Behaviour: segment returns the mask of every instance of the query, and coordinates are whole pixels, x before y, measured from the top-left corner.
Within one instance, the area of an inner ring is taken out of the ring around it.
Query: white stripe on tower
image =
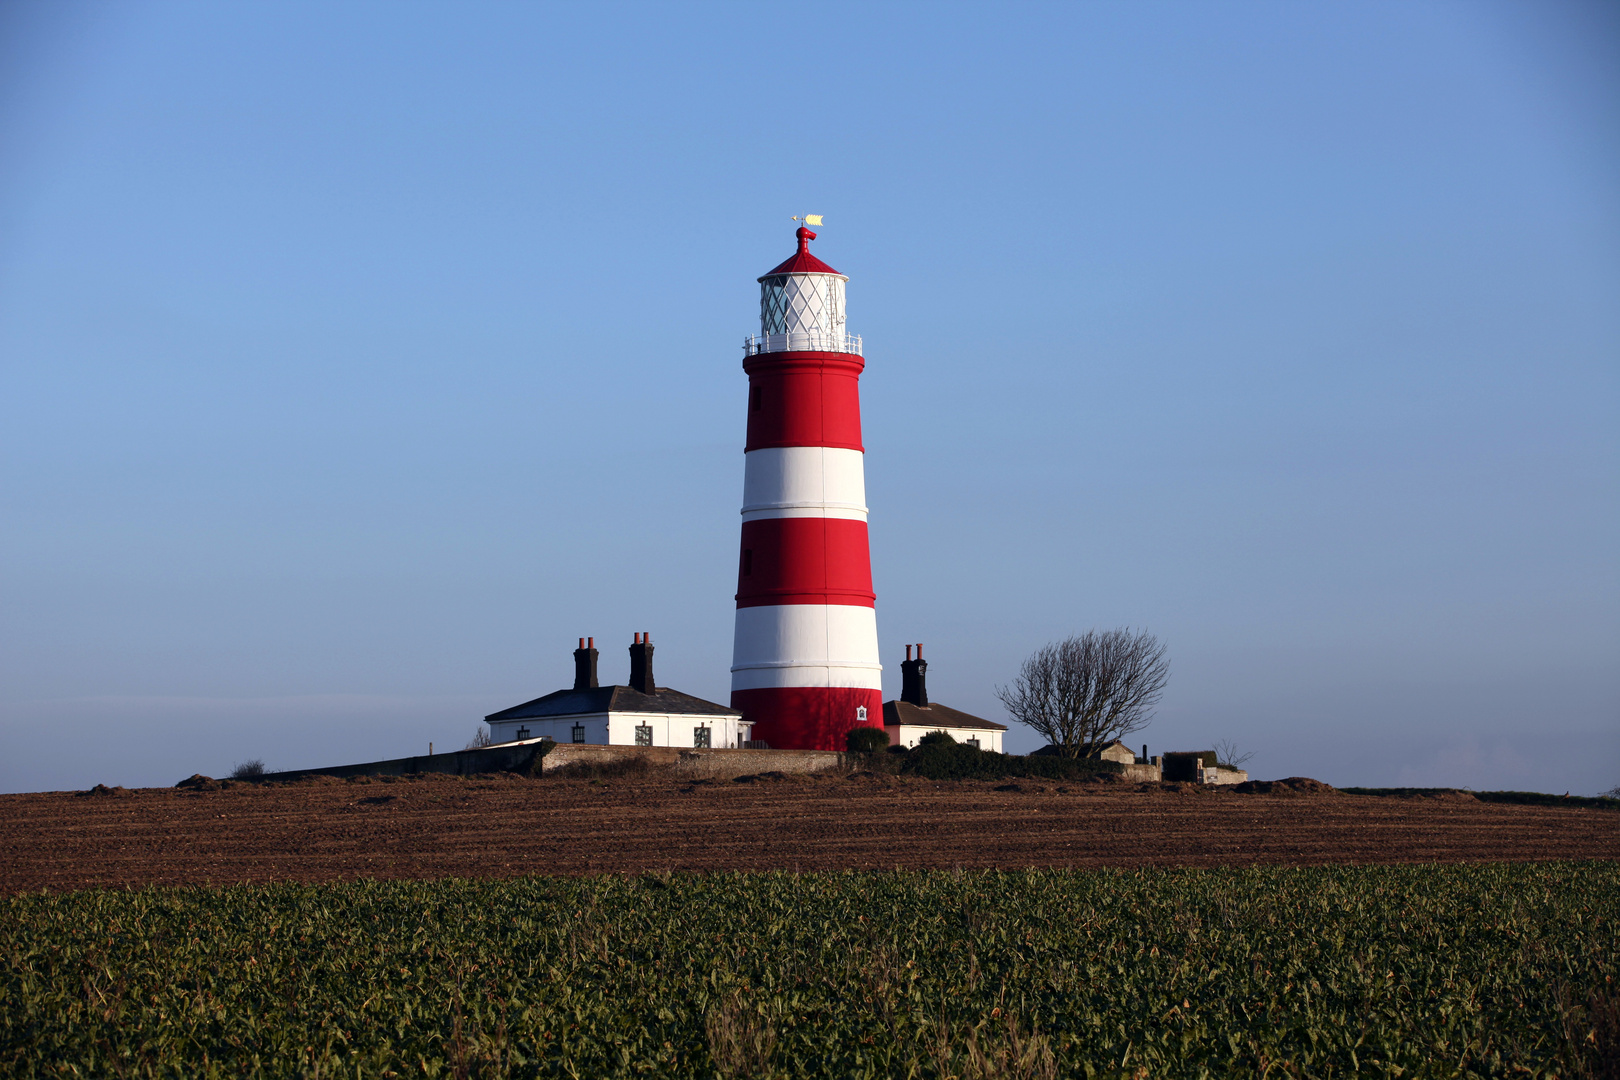
[[[881,690],[881,665],[873,659],[878,653],[875,608],[833,604],[792,604],[738,608],[734,643],[733,690],[785,687],[849,687]]]
[[[745,453],[744,503],[742,513],[744,521],[789,517],[825,517],[867,521],[864,482],[864,453],[844,448],[790,446],[755,449]]]

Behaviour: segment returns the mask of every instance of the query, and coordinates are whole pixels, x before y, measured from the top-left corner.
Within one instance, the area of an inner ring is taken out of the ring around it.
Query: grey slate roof
[[[567,689],[558,691],[485,717],[486,722],[522,719],[546,719],[605,712],[741,716],[738,710],[663,687],[658,687],[655,694],[645,694],[628,686],[615,685],[584,689]]]
[[[987,720],[935,703],[923,708],[901,700],[892,700],[883,704],[884,726],[909,725],[1006,731],[1008,726]]]

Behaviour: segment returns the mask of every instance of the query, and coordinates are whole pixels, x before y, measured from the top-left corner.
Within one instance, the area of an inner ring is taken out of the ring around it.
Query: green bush
[[[931,731],[922,736],[919,740],[919,746],[946,745],[958,745],[954,737],[944,731]]]
[[[1125,770],[1121,763],[1095,758],[1070,759],[1049,757],[1043,758],[1015,757],[1014,760],[1022,770],[1014,775],[1052,779],[1079,780],[1108,775],[1121,775]]]
[[[1056,757],[1020,756],[982,750],[972,745],[931,739],[933,732],[906,753],[906,759],[901,771],[933,779],[986,779],[1036,777],[1058,780],[1079,780],[1101,775],[1123,773],[1123,766],[1118,763],[1094,759],[1069,759]]]
[[[858,727],[849,731],[846,740],[848,751],[852,753],[869,754],[880,752],[888,747],[890,741],[885,729],[874,727]]]

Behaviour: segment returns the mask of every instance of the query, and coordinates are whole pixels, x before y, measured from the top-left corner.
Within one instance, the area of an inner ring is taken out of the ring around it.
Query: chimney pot
[[[927,707],[929,703],[926,688],[926,674],[927,664],[921,657],[921,648],[918,644],[916,660],[911,658],[911,650],[908,645],[907,659],[902,665],[902,683],[901,700],[919,707]]]
[[[630,648],[631,666],[629,684],[631,688],[645,694],[656,694],[652,665],[653,647],[650,643],[650,633],[636,633],[635,641]]]
[[[574,651],[575,667],[575,675],[574,690],[595,688],[599,686],[597,673],[598,651],[593,647],[594,638],[580,638],[581,647]]]

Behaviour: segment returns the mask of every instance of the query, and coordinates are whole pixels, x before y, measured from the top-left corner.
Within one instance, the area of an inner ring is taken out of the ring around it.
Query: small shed
[[[1089,746],[1083,749],[1080,756],[1085,757],[1092,757],[1127,765],[1137,763],[1139,759],[1135,753],[1118,738],[1096,748]]]

